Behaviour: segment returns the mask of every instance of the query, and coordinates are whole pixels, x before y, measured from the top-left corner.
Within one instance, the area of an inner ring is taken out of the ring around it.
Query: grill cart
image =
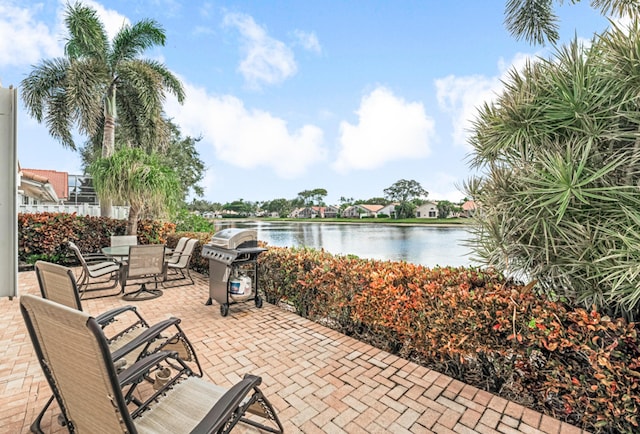
[[[261,309],[263,302],[258,293],[258,271],[257,260],[259,255],[268,249],[258,247],[256,230],[230,228],[219,231],[213,235],[209,243],[205,244],[202,249],[202,256],[209,259],[209,298],[205,305],[211,305],[213,299],[220,304],[220,312],[223,317],[228,315],[230,305],[241,302],[254,301],[256,307]]]

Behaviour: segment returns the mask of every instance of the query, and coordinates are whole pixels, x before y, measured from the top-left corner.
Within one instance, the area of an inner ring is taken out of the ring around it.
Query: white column
[[[17,142],[16,138],[17,130],[17,90],[13,88],[4,88],[0,87],[0,172],[5,181],[0,183],[0,297],[12,297],[17,295],[18,251],[17,216]]]

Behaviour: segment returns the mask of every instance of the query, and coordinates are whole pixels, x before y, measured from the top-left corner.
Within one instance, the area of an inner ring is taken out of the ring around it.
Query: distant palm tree
[[[64,147],[76,149],[72,134],[73,126],[95,141],[102,134],[102,157],[110,157],[115,150],[115,131],[116,125],[126,131],[127,142],[135,146],[150,148],[167,141],[169,133],[161,114],[166,91],[174,94],[181,103],[185,97],[182,83],[160,62],[138,58],[146,49],[166,43],[164,30],[154,20],[143,20],[132,26],[124,25],[110,43],[103,25],[92,8],[77,3],[67,6],[65,22],[69,35],[65,48],[66,57],[43,60],[22,82],[22,97],[29,112],[37,121],[46,123],[52,136],[61,142]],[[103,207],[103,215],[110,215],[109,207]]]
[[[132,148],[124,147],[109,157],[97,159],[90,167],[96,189],[101,200],[110,199],[117,203],[130,205],[126,235],[137,235],[137,226],[139,218],[145,214],[151,217],[163,217],[165,213],[175,211],[182,198],[179,178],[173,170],[162,163],[159,157],[155,154],[149,154],[139,148]]]
[[[554,6],[563,4],[563,0],[507,0],[505,10],[505,25],[511,34],[518,39],[524,38],[528,43],[544,45],[546,40],[554,44],[558,41],[559,35],[558,17],[554,12]],[[590,0],[590,5],[606,16],[613,15],[634,17],[640,13],[640,5],[637,0]],[[570,0],[574,4],[581,0]]]

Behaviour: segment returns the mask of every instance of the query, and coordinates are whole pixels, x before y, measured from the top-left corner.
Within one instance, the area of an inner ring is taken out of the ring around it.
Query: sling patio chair
[[[178,261],[185,247],[187,242],[190,238],[188,237],[181,237],[178,241],[175,248],[171,249],[167,248],[167,252],[171,254],[171,255],[167,260],[167,262],[174,262],[174,263]]]
[[[258,387],[261,383],[261,377],[247,374],[228,390],[195,376],[175,352],[160,351],[147,356],[121,372],[117,372],[104,334],[96,319],[82,312],[42,298],[27,294],[20,297],[20,308],[40,365],[60,407],[65,424],[71,433],[229,433],[239,421],[271,433],[283,433],[283,428],[273,407]],[[166,384],[157,390],[144,390],[145,379],[159,372],[169,373]],[[143,396],[144,401],[135,402],[130,398],[136,393]]]
[[[85,293],[91,291],[102,291],[108,289],[115,288],[118,284],[121,264],[113,258],[109,258],[100,253],[93,253],[83,254],[75,243],[69,241],[68,244],[71,249],[82,266],[82,270],[78,278],[78,286],[81,298],[86,298]],[[96,297],[105,297],[119,294],[121,291],[111,294],[102,294]],[[104,280],[105,275],[110,279]]]
[[[191,282],[180,285],[170,285],[173,287],[194,284],[193,278],[191,277],[189,267],[194,250],[199,241],[198,239],[188,239],[185,244],[183,249],[179,255],[173,255],[167,260],[166,267],[167,275],[164,282],[170,282],[184,280],[188,280]],[[171,274],[176,277],[170,277],[168,272],[172,272]]]
[[[162,244],[150,244],[146,245],[133,245],[129,246],[129,254],[125,265],[123,263],[123,270],[121,274],[121,280],[123,299],[131,301],[141,301],[159,297],[163,294],[162,290],[158,288],[158,283],[163,281],[166,275],[165,258],[165,246]],[[125,287],[132,284],[131,280],[136,284],[142,285],[138,290],[127,293]],[[154,283],[154,289],[147,289],[147,283]]]
[[[151,327],[134,306],[122,306],[110,310],[95,317],[96,322],[102,329],[115,364],[120,368],[131,366],[140,358],[156,351],[163,350],[177,351],[182,361],[189,363],[196,375],[202,376],[202,370],[194,348],[179,325],[180,320],[176,318],[170,318]],[[60,265],[39,260],[35,265],[36,274],[42,297],[76,310],[83,311],[74,275],[72,270]],[[33,423],[31,428],[33,432],[41,432],[39,427],[43,416],[54,397],[52,397]],[[112,332],[107,337],[106,331]]]

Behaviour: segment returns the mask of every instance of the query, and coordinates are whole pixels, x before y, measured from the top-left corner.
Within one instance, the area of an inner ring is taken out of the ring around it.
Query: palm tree
[[[95,187],[101,200],[110,199],[117,203],[130,205],[126,235],[136,235],[138,221],[143,214],[152,217],[164,217],[166,213],[175,212],[182,198],[179,178],[171,168],[161,163],[161,159],[154,153],[150,154],[139,148],[132,148],[124,147],[109,157],[97,159],[90,167]]]
[[[507,0],[505,10],[505,25],[511,34],[518,39],[524,38],[528,43],[544,45],[546,40],[553,44],[558,41],[559,35],[558,17],[554,12],[554,5],[560,5],[564,2],[560,0]],[[636,1],[622,0],[590,0],[591,7],[599,10],[602,15],[606,16],[613,15],[634,17],[640,13],[640,6]],[[571,3],[577,3],[581,0],[572,0]]]
[[[173,93],[181,103],[185,96],[181,82],[160,62],[138,58],[146,49],[165,44],[165,33],[159,24],[152,20],[143,20],[131,26],[124,25],[110,43],[103,25],[92,8],[77,3],[67,6],[65,22],[69,35],[65,48],[66,57],[43,60],[22,82],[22,97],[30,115],[40,122],[45,122],[51,135],[62,143],[64,147],[76,149],[72,134],[73,127],[95,141],[102,135],[102,157],[109,157],[114,153],[116,124],[124,130],[129,144],[149,148],[166,143],[170,132],[161,116],[165,92]],[[110,215],[110,206],[105,206],[102,211],[103,215]]]

